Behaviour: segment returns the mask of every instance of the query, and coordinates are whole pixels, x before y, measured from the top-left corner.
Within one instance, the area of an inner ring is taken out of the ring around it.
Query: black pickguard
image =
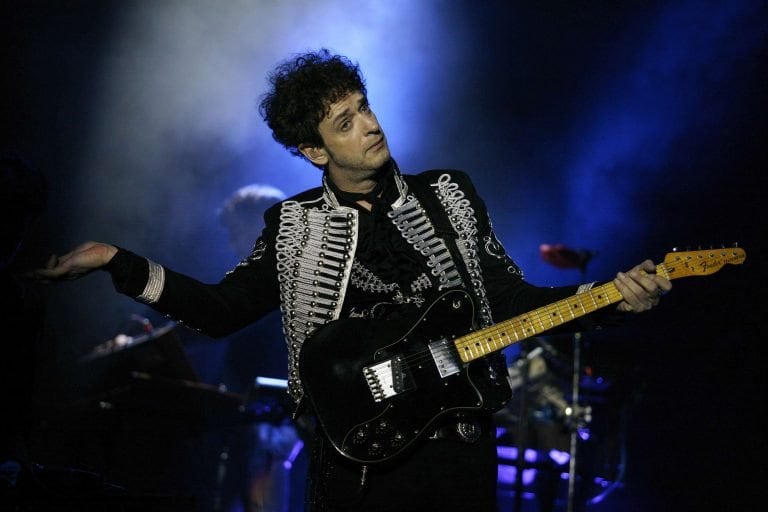
[[[430,426],[443,416],[483,410],[498,410],[510,397],[505,365],[492,365],[487,357],[462,366],[450,340],[473,330],[475,325],[473,301],[465,291],[453,290],[444,294],[420,312],[418,317],[399,322],[353,318],[331,322],[322,327],[304,343],[300,356],[300,370],[305,393],[321,425],[334,447],[347,458],[365,464],[387,461],[402,454],[431,431]],[[441,339],[446,341],[445,355],[457,362],[458,371],[450,376],[441,375],[428,345]],[[393,381],[385,384],[377,402],[375,381],[363,370],[383,362],[392,362]]]

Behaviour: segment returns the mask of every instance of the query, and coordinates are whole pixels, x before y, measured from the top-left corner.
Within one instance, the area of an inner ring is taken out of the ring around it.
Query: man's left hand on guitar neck
[[[650,259],[644,261],[627,272],[619,272],[613,282],[624,299],[616,305],[619,312],[630,312],[639,313],[650,309],[659,303],[660,296],[669,292],[673,284],[667,279],[657,274],[655,265]]]

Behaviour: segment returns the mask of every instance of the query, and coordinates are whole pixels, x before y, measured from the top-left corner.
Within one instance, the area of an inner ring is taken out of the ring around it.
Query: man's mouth
[[[385,139],[386,138],[382,137],[381,138],[369,147],[368,150],[376,150],[383,146]]]

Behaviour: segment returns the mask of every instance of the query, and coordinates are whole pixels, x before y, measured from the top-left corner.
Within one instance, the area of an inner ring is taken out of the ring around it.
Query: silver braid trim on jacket
[[[234,272],[236,268],[246,267],[259,260],[262,258],[266,250],[266,241],[260,237],[256,242],[250,254],[239,262],[236,267],[226,272],[226,276]]]
[[[299,374],[299,355],[302,343],[321,325],[339,317],[350,274],[357,237],[357,212],[351,208],[340,207],[332,210],[326,203],[320,206],[305,206],[295,201],[285,201],[281,209],[279,230],[276,239],[276,252],[284,335],[288,346],[289,362],[289,377],[288,392],[297,403],[303,394]]]
[[[405,202],[391,211],[387,214],[406,240],[410,244],[427,259],[427,264],[432,275],[438,278],[440,290],[457,286],[461,284],[461,277],[452,259],[448,248],[443,240],[437,236],[434,227],[417,199],[412,195],[408,195]]]
[[[384,283],[381,279],[355,259],[353,263],[351,278],[350,283],[354,286],[362,290],[373,293],[387,293],[392,292],[398,289],[399,285],[395,283]]]
[[[147,304],[154,304],[158,302],[163,290],[165,282],[165,272],[163,266],[151,260],[147,259],[149,270],[148,279],[144,289],[140,295],[136,299],[141,302]]]
[[[496,237],[492,224],[489,219],[490,234],[485,236],[483,239],[486,253],[502,261],[507,265],[506,270],[509,274],[516,275],[523,279],[524,279],[524,273],[517,265],[507,254],[500,241]]]
[[[493,322],[491,311],[483,281],[478,252],[478,240],[477,219],[469,201],[456,183],[452,182],[450,174],[442,174],[435,183],[431,184],[435,189],[438,199],[442,204],[454,229],[458,235],[457,246],[466,268],[469,274],[474,292],[480,303],[479,317],[483,327],[490,326]]]
[[[371,271],[355,259],[353,264],[350,282],[352,286],[370,293],[375,293],[379,294],[396,292],[402,294],[399,284],[395,283],[385,283]],[[414,293],[422,292],[427,289],[432,287],[432,283],[427,275],[422,272],[410,285],[410,291]]]

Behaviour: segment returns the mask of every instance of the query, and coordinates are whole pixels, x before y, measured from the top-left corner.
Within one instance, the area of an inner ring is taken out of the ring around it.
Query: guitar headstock
[[[710,275],[718,271],[727,264],[731,264],[738,265],[743,263],[746,256],[744,249],[737,247],[728,248],[710,249],[692,251],[674,252],[668,253],[665,257],[664,262],[664,266],[669,275],[672,279],[681,277]]]

